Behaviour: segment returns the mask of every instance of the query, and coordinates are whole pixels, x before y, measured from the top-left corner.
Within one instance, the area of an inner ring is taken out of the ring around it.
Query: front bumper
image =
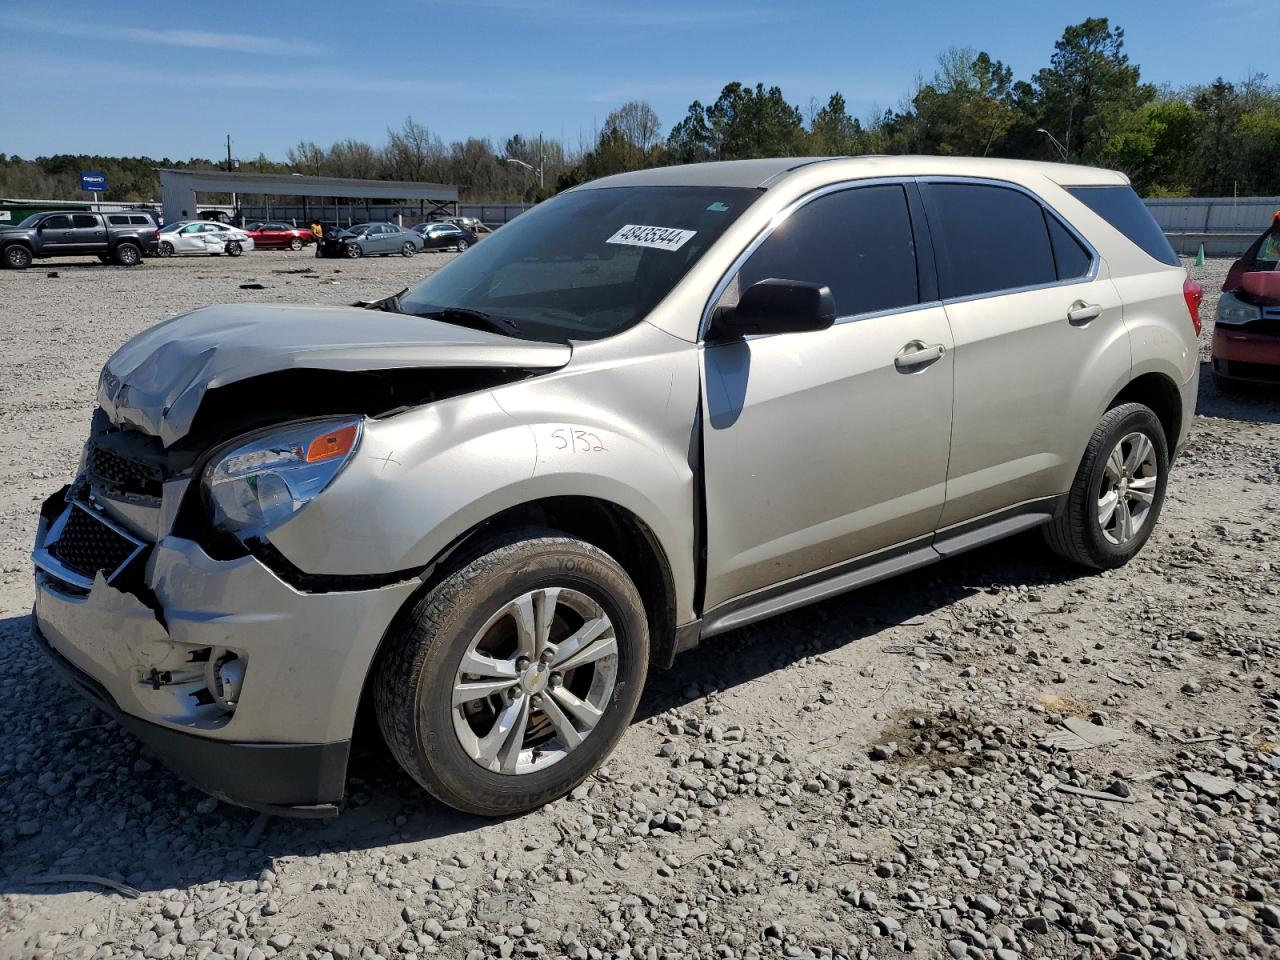
[[[416,579],[378,588],[309,593],[293,589],[252,556],[216,561],[194,542],[169,535],[148,546],[110,579],[99,571],[87,589],[61,580],[46,568],[37,570],[34,627],[46,649],[71,671],[78,686],[114,714],[180,774],[213,795],[244,806],[306,813],[341,802],[347,752],[364,682],[382,638],[396,613],[418,585]],[[60,493],[44,504],[36,538],[36,555],[46,558],[50,537],[68,504]]]
[[[1262,383],[1280,384],[1280,336],[1217,325],[1214,331],[1212,346],[1212,361],[1215,374],[1225,379]]]
[[[226,802],[267,812],[300,817],[320,817],[337,815],[343,795],[350,740],[311,744],[243,743],[210,739],[148,722],[121,711],[102,685],[58,653],[40,631],[38,622],[33,622],[32,637],[64,678],[141,741],[174,772],[203,791]]]

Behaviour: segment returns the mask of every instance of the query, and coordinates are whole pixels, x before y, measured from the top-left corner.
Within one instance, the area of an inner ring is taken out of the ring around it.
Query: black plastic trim
[[[309,818],[335,816],[343,799],[350,740],[316,743],[292,744],[226,741],[197,736],[154,724],[123,712],[100,683],[73,665],[51,646],[40,631],[33,614],[31,635],[61,675],[84,695],[152,750],[171,770],[201,790],[228,803],[278,815]]]

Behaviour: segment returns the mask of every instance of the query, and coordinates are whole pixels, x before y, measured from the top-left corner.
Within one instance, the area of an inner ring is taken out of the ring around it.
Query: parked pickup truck
[[[0,263],[15,269],[25,269],[37,258],[95,255],[104,263],[114,262],[123,266],[136,266],[145,254],[155,254],[157,242],[157,227],[149,214],[138,212],[99,213],[77,212],[46,212],[31,215],[15,226],[0,228]]]

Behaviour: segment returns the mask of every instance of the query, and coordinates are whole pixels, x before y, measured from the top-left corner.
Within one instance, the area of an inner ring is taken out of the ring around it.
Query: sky
[[[62,0],[57,3],[0,6],[0,60],[5,78],[0,104],[0,153],[27,157],[66,153],[188,158],[225,156],[224,136],[230,133],[236,157],[283,159],[288,147],[306,139],[326,145],[349,136],[379,145],[409,114],[447,142],[473,135],[493,138],[498,146],[512,133],[553,137],[587,147],[609,111],[628,99],[645,99],[657,110],[666,131],[683,117],[691,101],[711,102],[730,80],[778,86],[802,111],[839,90],[855,116],[867,117],[897,105],[917,75],[931,76],[939,53],[952,45],[985,50],[1025,78],[1047,63],[1063,27],[1089,16],[1106,16],[1126,30],[1126,49],[1146,80],[1178,86],[1225,77],[1232,81],[1275,63],[1275,37],[1280,36],[1280,4],[1256,0],[1131,0],[1125,3],[983,2],[842,3],[818,0],[331,0],[195,3]]]

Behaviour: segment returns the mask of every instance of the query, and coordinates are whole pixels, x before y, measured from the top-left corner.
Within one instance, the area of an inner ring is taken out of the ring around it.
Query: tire
[[[380,650],[372,678],[375,709],[385,741],[405,771],[440,801],[465,812],[496,817],[527,812],[566,794],[593,772],[609,755],[634,716],[647,672],[649,639],[643,604],[634,583],[610,556],[593,546],[549,530],[523,530],[491,541],[464,560],[399,617]],[[577,634],[584,639],[576,655],[564,650],[565,664],[593,651],[596,659],[557,673],[554,646],[540,658],[521,661],[513,610],[520,604],[536,624],[535,597],[552,597],[551,639],[561,647],[579,628],[604,630]],[[463,657],[474,648],[508,671],[503,691],[473,696],[455,708],[455,683],[492,683],[500,672],[462,673]],[[501,733],[499,719],[512,710],[520,739],[500,735],[486,751],[484,733]],[[576,719],[583,704],[599,709],[598,719],[590,727]],[[572,715],[560,705],[577,701]],[[548,705],[560,716],[554,721]]]
[[[168,241],[161,241],[158,246],[157,251],[159,257],[165,258],[173,256],[175,252],[173,245]]]
[[[302,250],[303,243],[301,239],[295,236],[289,243],[289,249],[295,252]]]
[[[237,257],[241,256],[243,252],[243,248],[241,243],[237,241],[229,241],[226,246],[226,252],[229,257]]]
[[[20,244],[14,244],[4,249],[4,264],[13,269],[21,270],[30,267],[33,259],[31,251]]]
[[[363,249],[357,244],[352,243],[343,247],[343,253],[347,258],[354,259],[360,258],[363,254]]]
[[[469,245],[468,241],[462,239],[457,242],[456,247],[458,253],[464,252],[468,249]]]
[[[142,259],[141,249],[135,244],[127,242],[120,242],[113,252],[114,261],[121,266],[130,267],[138,265]]]
[[[1167,440],[1162,425],[1151,409],[1139,403],[1127,403],[1107,411],[1093,432],[1068,495],[1067,504],[1061,515],[1044,528],[1046,543],[1054,553],[1071,562],[1094,569],[1111,569],[1124,565],[1141,550],[1158,521],[1166,489],[1169,465]],[[1143,437],[1151,449],[1135,460],[1144,449],[1137,437]],[[1128,531],[1122,527],[1126,514],[1132,526]],[[1104,511],[1114,501],[1114,514]],[[1114,452],[1121,462],[1110,461]]]
[[[411,242],[406,242],[401,249],[402,256],[407,258],[412,257],[416,254],[416,246]]]

